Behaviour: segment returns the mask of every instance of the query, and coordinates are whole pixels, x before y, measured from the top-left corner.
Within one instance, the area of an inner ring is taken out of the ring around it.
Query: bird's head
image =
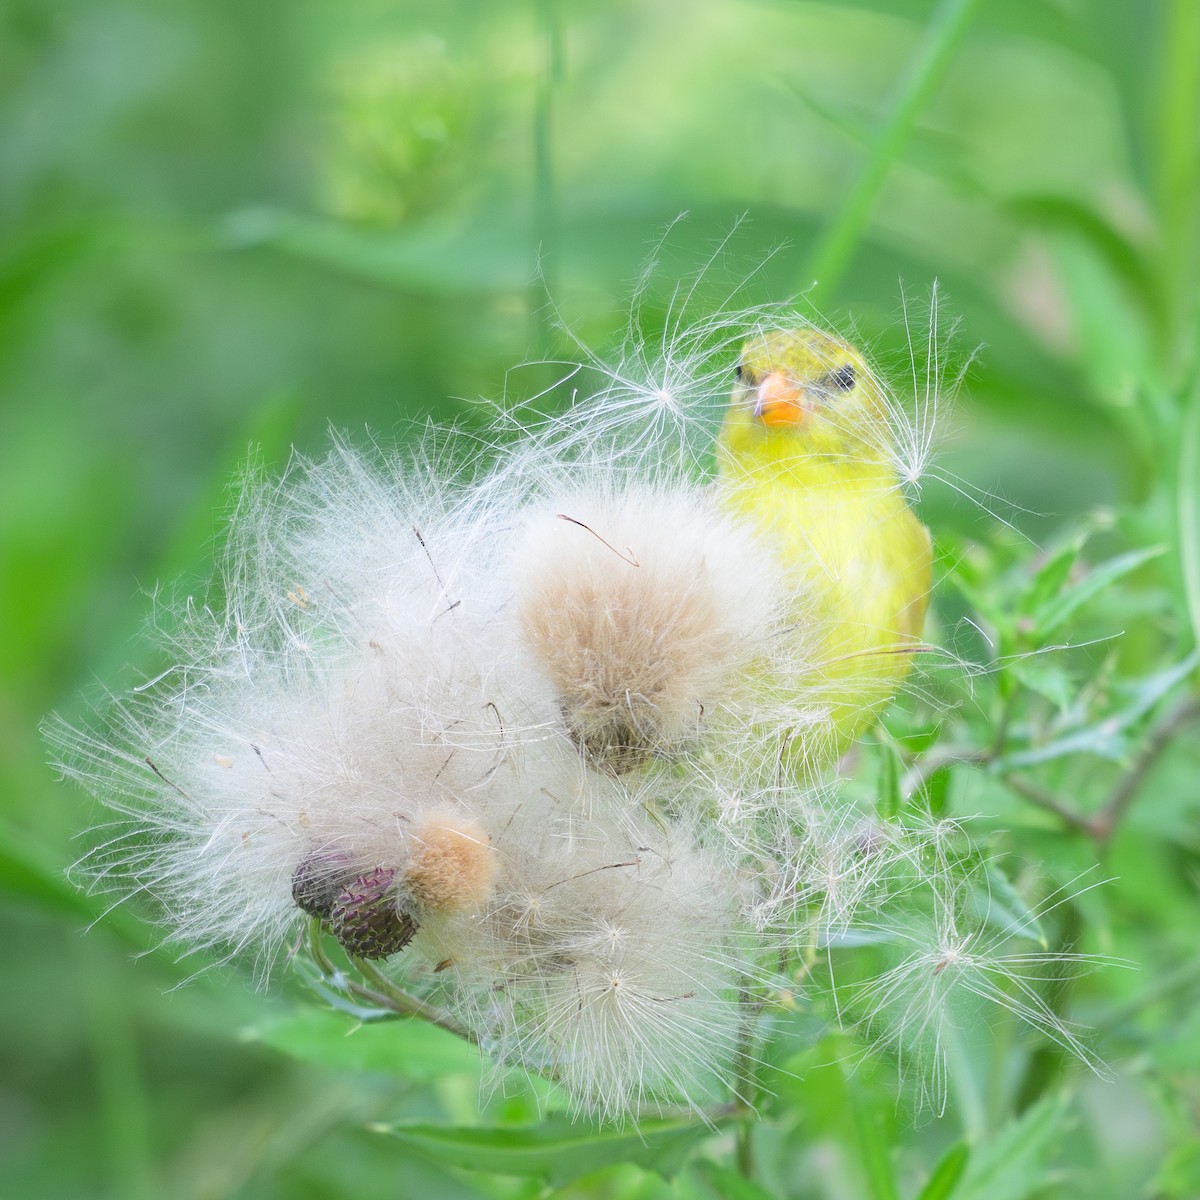
[[[736,370],[736,378],[722,436],[723,450],[740,461],[784,463],[821,457],[850,462],[883,464],[890,438],[886,397],[862,356],[846,342],[813,328],[775,331],[752,338],[742,347]]]

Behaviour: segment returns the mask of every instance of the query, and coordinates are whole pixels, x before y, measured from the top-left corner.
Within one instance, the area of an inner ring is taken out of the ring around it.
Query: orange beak
[[[757,389],[753,411],[755,416],[771,427],[801,424],[806,417],[807,411],[801,400],[801,392],[784,376],[773,372],[762,379]]]

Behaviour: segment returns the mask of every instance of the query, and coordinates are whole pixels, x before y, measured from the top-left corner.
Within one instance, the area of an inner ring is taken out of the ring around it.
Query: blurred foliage
[[[1188,1197],[1200,1194],[1200,859],[1195,648],[1200,623],[1200,390],[1196,359],[1200,256],[1200,11],[1191,0],[1122,4],[1066,0],[870,0],[843,6],[782,0],[543,0],[526,6],[362,0],[274,9],[219,0],[11,0],[0,15],[0,891],[6,979],[0,1059],[0,1191],[25,1197],[333,1197],[395,1193],[467,1196],[771,1197]],[[477,1109],[478,1074],[392,1051],[374,1072],[336,1052],[345,1034],[294,1021],[291,994],[255,997],[238,978],[177,964],[147,951],[153,939],[131,908],[104,916],[62,876],[96,811],[49,777],[36,727],[49,708],[78,720],[95,678],[116,689],[156,669],[137,637],[157,581],[204,579],[229,477],[254,442],[272,465],[324,444],[327,424],[402,439],[414,419],[470,420],[473,399],[500,394],[510,365],[567,349],[546,300],[593,346],[619,331],[632,281],[664,225],[687,209],[641,315],[649,332],[665,319],[672,271],[693,273],[742,213],[749,216],[726,255],[761,302],[808,290],[835,328],[853,327],[886,362],[906,357],[900,287],[921,297],[938,277],[957,317],[957,357],[979,347],[920,508],[941,542],[940,640],[978,670],[933,669],[862,755],[858,781],[895,809],[919,802],[980,821],[1013,876],[1027,872],[1044,896],[1111,879],[1055,909],[1047,940],[1129,960],[1137,970],[1099,969],[1060,993],[1061,1013],[1090,1027],[1114,1078],[1098,1080],[1002,1023],[963,1030],[943,1118],[913,1122],[887,1060],[851,1071],[831,1031],[809,1051],[811,1013],[783,1013],[764,1081],[774,1094],[751,1138],[756,1180],[733,1171],[727,1129],[647,1128],[646,1138],[535,1124],[543,1098],[519,1088]]]

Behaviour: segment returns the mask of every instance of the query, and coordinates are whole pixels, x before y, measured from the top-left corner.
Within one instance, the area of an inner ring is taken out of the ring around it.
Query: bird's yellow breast
[[[819,628],[819,657],[806,681],[815,701],[828,707],[839,750],[866,727],[903,680],[911,665],[911,648],[921,633],[930,586],[931,552],[928,532],[909,508],[891,472],[874,464],[810,457],[790,465],[753,456],[724,455],[719,485],[727,506],[748,518],[778,553],[804,612],[798,614]]]

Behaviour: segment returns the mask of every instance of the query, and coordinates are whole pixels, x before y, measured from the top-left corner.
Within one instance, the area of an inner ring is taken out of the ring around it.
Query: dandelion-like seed
[[[731,880],[717,862],[680,843],[680,833],[650,835],[642,848],[628,846],[628,833],[596,829],[579,853],[557,854],[547,845],[539,902],[525,903],[517,923],[501,909],[493,920],[491,945],[465,968],[481,981],[502,977],[505,1006],[477,1008],[482,1041],[497,1039],[509,1057],[552,1073],[585,1109],[611,1120],[666,1104],[696,1106],[729,1088],[734,1036],[738,1027],[736,981],[746,963],[736,944],[738,921]],[[527,882],[538,871],[522,871]]]
[[[1106,1068],[1084,1041],[1080,1030],[1055,1009],[1052,998],[1068,975],[1115,962],[1100,956],[1029,947],[1044,916],[1078,895],[1062,889],[1023,919],[993,911],[974,874],[962,878],[932,877],[929,881],[930,910],[924,915],[914,913],[877,930],[903,956],[883,973],[848,991],[848,1010],[862,1013],[863,1025],[876,1042],[894,1050],[902,1068],[917,1077],[920,1101],[940,1114],[947,1100],[949,1046],[973,1023],[1005,1012],[1037,1035],[1063,1048],[1102,1077]]]

